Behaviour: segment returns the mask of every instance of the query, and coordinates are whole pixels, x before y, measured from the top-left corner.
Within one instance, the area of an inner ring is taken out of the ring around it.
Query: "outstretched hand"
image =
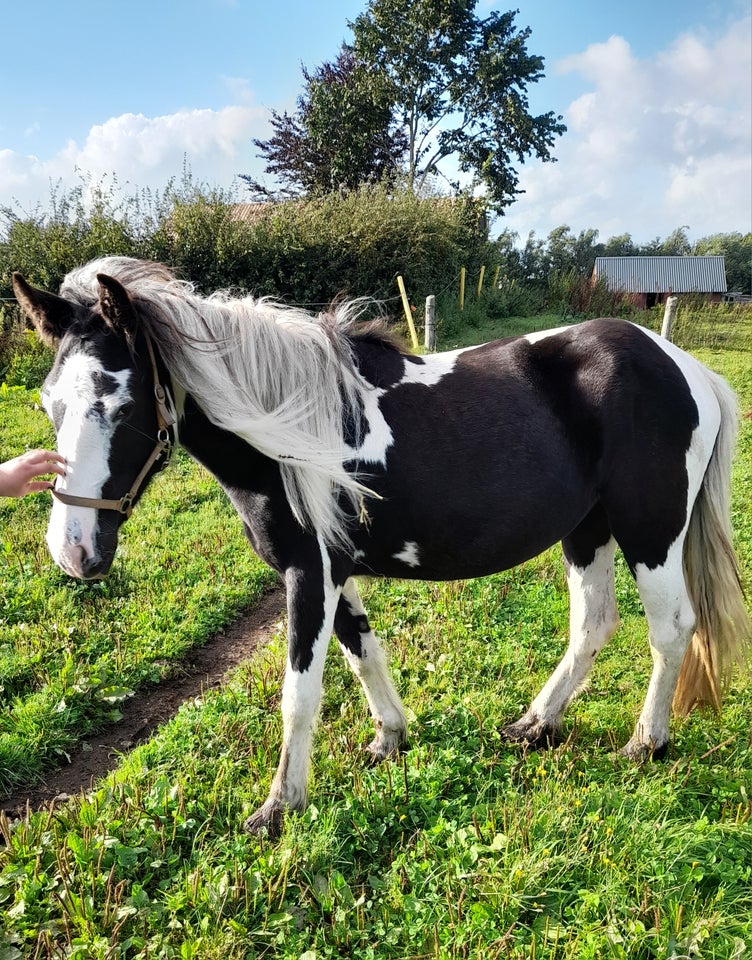
[[[56,452],[45,450],[33,450],[0,464],[0,497],[20,497],[27,494],[51,488],[55,480],[38,479],[50,473],[65,476],[65,459]]]

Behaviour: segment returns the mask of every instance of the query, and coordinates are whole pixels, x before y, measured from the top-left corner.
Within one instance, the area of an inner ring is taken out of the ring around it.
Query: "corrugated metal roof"
[[[246,203],[237,203],[232,206],[231,212],[231,216],[233,220],[250,223],[254,223],[264,216],[272,210],[273,204],[268,202],[250,202]]]
[[[626,257],[596,257],[593,277],[605,279],[610,290],[619,290],[629,293],[687,293],[691,292],[722,293],[727,291],[724,256],[644,256]]]

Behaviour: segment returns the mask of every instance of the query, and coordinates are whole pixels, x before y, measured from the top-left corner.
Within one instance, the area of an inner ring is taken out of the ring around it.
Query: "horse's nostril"
[[[84,555],[81,566],[83,579],[92,579],[101,578],[103,575],[101,562],[99,558],[92,558]]]
[[[61,565],[68,574],[79,579],[94,579],[102,576],[101,569],[101,563],[99,559],[90,557],[83,546],[79,545],[70,546],[66,552],[65,558]]]

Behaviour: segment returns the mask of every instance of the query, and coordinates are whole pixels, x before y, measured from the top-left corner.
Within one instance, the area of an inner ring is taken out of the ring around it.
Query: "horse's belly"
[[[367,536],[356,538],[358,573],[407,578],[441,580],[473,578],[505,570],[536,556],[565,537],[576,527],[593,506],[594,497],[584,488],[577,496],[558,497],[552,496],[532,503],[529,499],[499,496],[492,502],[485,502],[470,491],[464,496],[439,504],[415,505],[413,509],[401,510],[393,503],[392,510],[374,509]]]

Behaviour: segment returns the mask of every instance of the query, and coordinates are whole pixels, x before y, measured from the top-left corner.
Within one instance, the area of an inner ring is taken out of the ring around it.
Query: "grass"
[[[243,835],[239,824],[265,798],[282,733],[278,705],[286,655],[281,633],[221,689],[186,705],[151,741],[124,757],[118,770],[85,796],[12,824],[0,818],[6,849],[0,856],[0,958],[271,958],[275,960],[467,958],[635,958],[742,958],[752,951],[752,690],[739,679],[719,719],[701,712],[675,724],[669,759],[636,767],[614,753],[630,734],[649,674],[646,628],[631,577],[620,563],[616,586],[623,626],[597,662],[587,690],[567,713],[564,744],[536,754],[512,749],[500,740],[499,728],[522,711],[563,652],[567,628],[566,587],[558,548],[512,571],[462,584],[373,581],[363,589],[367,608],[390,651],[393,674],[411,715],[411,749],[400,761],[368,768],[359,749],[371,737],[364,698],[333,647],[327,670],[309,810],[290,819],[279,843]],[[41,545],[47,505],[42,497],[2,504],[5,704],[1,737],[19,735],[16,757],[1,762],[12,780],[22,759],[38,774],[54,757],[47,744],[57,736],[79,737],[113,707],[100,693],[153,682],[250,599],[266,574],[241,541],[238,521],[203,471],[184,460],[160,479],[128,524],[114,577],[95,588],[70,583],[54,570]],[[752,420],[745,419],[734,480],[735,521],[746,582],[752,571]],[[25,390],[0,400],[5,456],[22,447],[21,437],[48,443],[46,423]],[[743,411],[752,410],[752,362],[748,353],[715,345],[696,350],[701,359],[730,378],[740,394]]]
[[[59,763],[76,743],[117,714],[117,705],[132,689],[160,680],[179,665],[188,649],[201,643],[257,599],[272,574],[248,549],[239,523],[212,477],[181,454],[168,475],[157,477],[146,500],[124,528],[118,562],[108,580],[87,584],[72,581],[53,566],[43,541],[49,505],[49,493],[18,500],[0,500],[0,693],[0,792],[8,793],[18,784],[35,781],[51,763]],[[28,446],[53,444],[52,432],[33,392],[17,389],[0,394],[0,460]]]

